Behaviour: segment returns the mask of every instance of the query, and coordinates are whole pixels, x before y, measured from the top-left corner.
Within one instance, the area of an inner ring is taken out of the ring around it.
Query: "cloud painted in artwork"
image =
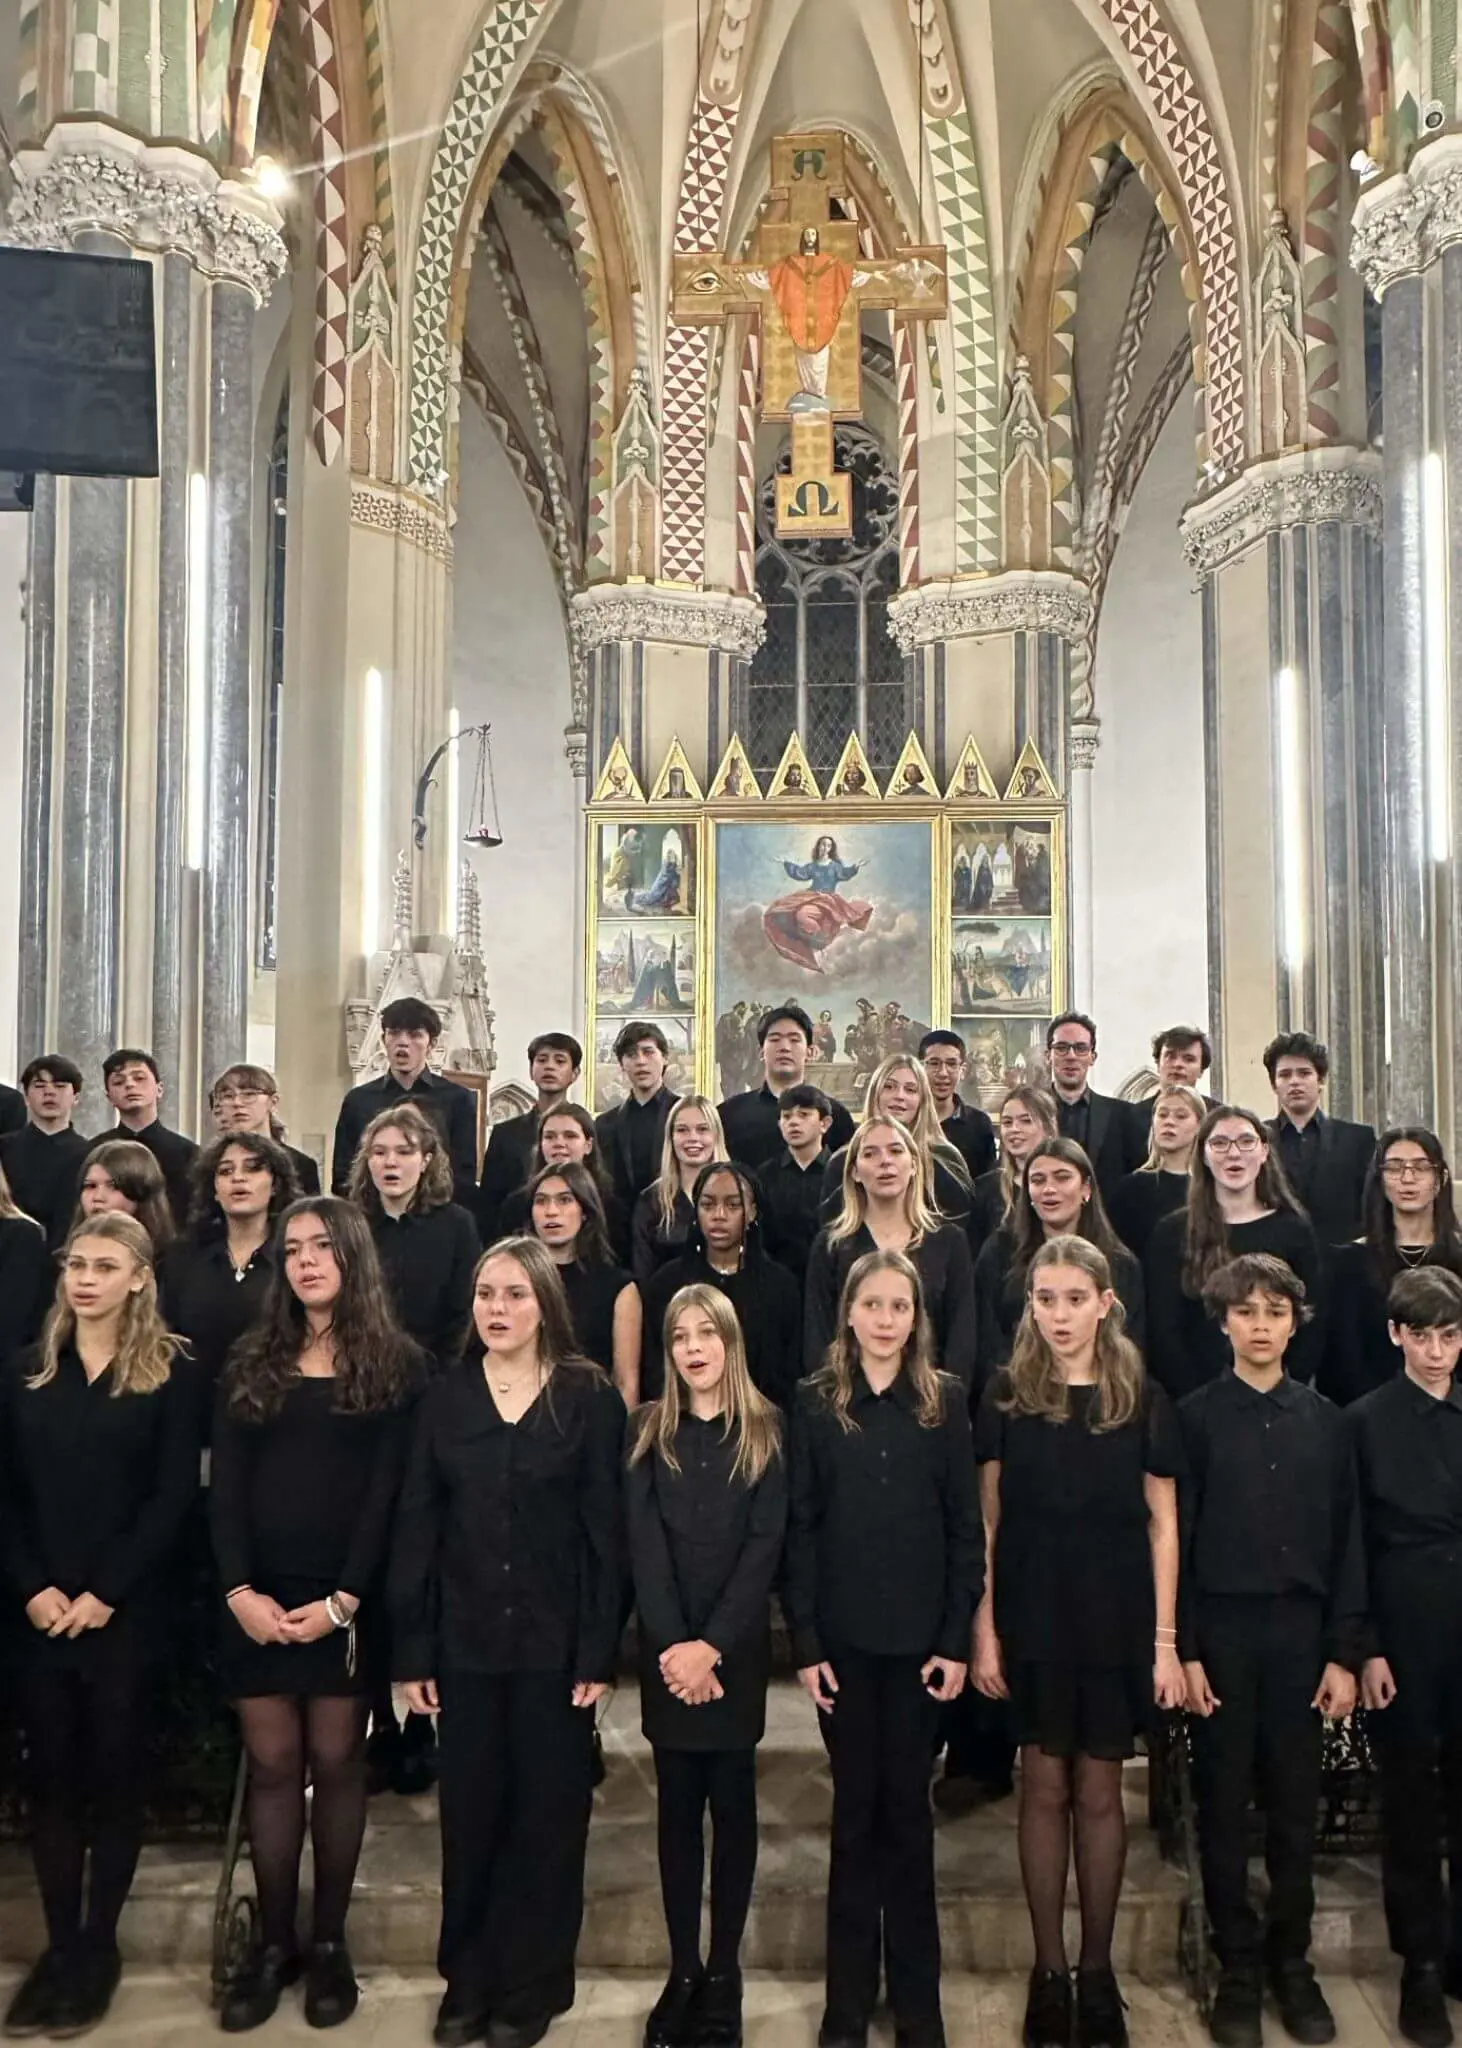
[[[843,991],[914,1003],[928,1000],[921,990],[927,981],[928,923],[909,908],[897,909],[876,903],[867,931],[844,930],[822,955],[823,973],[810,972],[776,954],[763,927],[764,904],[743,904],[722,919],[718,965],[724,983],[755,996],[769,996],[782,990]]]

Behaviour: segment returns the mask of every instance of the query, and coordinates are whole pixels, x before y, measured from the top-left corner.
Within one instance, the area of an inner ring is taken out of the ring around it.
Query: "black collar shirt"
[[[1088,1088],[1073,1103],[1058,1094],[1056,1098],[1058,1128],[1059,1134],[1082,1146],[1090,1154],[1089,1132],[1092,1100]]]
[[[472,1288],[479,1247],[475,1218],[454,1202],[425,1211],[410,1211],[396,1219],[379,1209],[369,1219],[387,1288],[401,1326],[422,1347],[434,1369],[454,1362],[461,1354],[471,1315]]]
[[[956,1377],[969,1390],[975,1383],[978,1342],[974,1267],[964,1229],[945,1222],[909,1248],[908,1254],[920,1277],[926,1310],[934,1340],[936,1366]],[[856,1259],[878,1247],[866,1223],[856,1234],[833,1243],[824,1228],[813,1242],[804,1282],[804,1369],[809,1375],[820,1368],[835,1334],[841,1291]]]
[[[478,1177],[477,1102],[470,1090],[427,1069],[405,1088],[391,1071],[350,1089],[341,1103],[332,1150],[332,1191],[344,1194],[362,1135],[374,1116],[407,1102],[417,1108],[434,1122],[451,1161],[454,1186],[453,1200],[475,1212]]]
[[[758,1171],[764,1198],[767,1249],[800,1280],[804,1276],[811,1247],[821,1225],[820,1213],[829,1154],[825,1147],[805,1169],[784,1145],[781,1152]]]
[[[1261,1393],[1229,1369],[1182,1400],[1178,1410],[1189,1475],[1181,1491],[1184,1545],[1180,1589],[1180,1630],[1184,1658],[1196,1656],[1196,1613],[1206,1598],[1314,1596],[1326,1611],[1326,1658],[1353,1667],[1362,1653],[1366,1605],[1366,1583],[1354,1455],[1343,1413],[1311,1388],[1284,1375],[1273,1390]]]
[[[1444,1398],[1438,1400],[1402,1373],[1346,1410],[1346,1419],[1355,1445],[1362,1517],[1376,1613],[1384,1642],[1388,1620],[1398,1611],[1433,1610],[1439,1605],[1454,1617],[1462,1607],[1462,1389],[1455,1384]]]
[[[967,1399],[961,1385],[942,1374],[943,1419],[932,1429],[920,1424],[912,1391],[902,1372],[885,1394],[876,1394],[860,1369],[855,1376],[850,1429],[844,1429],[820,1386],[801,1385],[792,1411],[790,1527],[783,1599],[799,1669],[835,1657],[838,1645],[873,1655],[927,1657],[933,1653],[967,1662],[972,1615],[984,1589],[984,1544]]]
[[[766,1082],[758,1089],[726,1099],[719,1106],[728,1152],[732,1160],[759,1171],[786,1149],[779,1122],[779,1096]],[[855,1128],[851,1114],[844,1105],[834,1100],[827,1144],[835,1151],[850,1142]]]
[[[665,1120],[669,1110],[664,1098],[668,1092],[664,1089],[642,1104],[632,1095],[626,1098],[621,1110],[624,1156],[633,1185],[637,1191],[648,1188],[660,1172]]]
[[[962,1155],[973,1182],[996,1166],[997,1149],[993,1123],[987,1113],[956,1098],[954,1112],[940,1123],[945,1139]]]
[[[76,1206],[78,1178],[82,1161],[90,1150],[88,1139],[70,1127],[50,1135],[30,1123],[0,1140],[0,1161],[18,1207],[40,1224],[53,1250],[65,1241]]]
[[[160,1264],[159,1282],[164,1314],[170,1328],[188,1340],[195,1364],[206,1377],[210,1399],[232,1345],[261,1319],[274,1271],[273,1240],[267,1239],[240,1270],[234,1266],[225,1235],[220,1231],[203,1240],[184,1238],[168,1248]]]
[[[1279,1154],[1287,1176],[1302,1200],[1310,1189],[1322,1144],[1324,1113],[1318,1110],[1303,1127],[1294,1124],[1287,1115],[1281,1114],[1276,1121]]]

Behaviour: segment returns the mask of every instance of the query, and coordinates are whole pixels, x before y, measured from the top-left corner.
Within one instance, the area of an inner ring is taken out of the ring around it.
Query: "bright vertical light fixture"
[[[449,935],[456,936],[458,929],[458,874],[460,855],[457,850],[460,831],[460,748],[457,743],[460,735],[460,711],[454,705],[449,711],[449,735],[453,743],[448,749],[446,787],[447,833],[452,852],[453,864],[448,876],[447,925]]]
[[[1307,883],[1305,779],[1299,678],[1294,667],[1285,666],[1278,674],[1278,708],[1283,932],[1283,956],[1290,971],[1300,971],[1306,958],[1306,887]]]
[[[1441,454],[1434,451],[1425,457],[1423,483],[1424,625],[1425,635],[1425,732],[1428,847],[1433,861],[1448,861],[1451,851],[1451,829],[1449,779],[1449,630],[1447,576],[1447,515],[1445,470]]]
[[[187,527],[187,628],[185,713],[184,865],[200,872],[205,863],[208,718],[206,667],[209,485],[205,475],[196,471],[189,476]]]
[[[380,949],[380,922],[384,880],[384,854],[383,809],[385,733],[384,679],[380,670],[373,667],[366,672],[363,728],[362,831],[362,950],[368,958]]]

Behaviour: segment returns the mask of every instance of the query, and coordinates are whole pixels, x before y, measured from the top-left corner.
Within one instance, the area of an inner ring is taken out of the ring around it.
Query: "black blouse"
[[[557,1268],[566,1295],[578,1345],[583,1353],[612,1378],[614,1367],[613,1333],[615,1312],[622,1292],[635,1285],[630,1273],[616,1265],[574,1263]]]
[[[1138,1171],[1127,1176],[1116,1185],[1107,1204],[1109,1219],[1116,1235],[1140,1261],[1144,1256],[1153,1231],[1163,1217],[1185,1206],[1190,1184],[1188,1174]]]
[[[1346,1406],[1393,1379],[1403,1368],[1402,1352],[1390,1340],[1386,1302],[1389,1288],[1382,1286],[1373,1273],[1369,1246],[1362,1242],[1331,1248],[1326,1260],[1325,1277],[1327,1291],[1324,1349],[1315,1383],[1336,1405]],[[1430,1247],[1418,1266],[1442,1265],[1455,1272],[1449,1261],[1435,1256],[1436,1247]]]
[[[597,1368],[564,1367],[516,1425],[505,1423],[497,1409],[482,1362],[456,1365],[430,1388],[420,1407],[398,1514],[389,1585],[394,1641],[394,1674],[401,1682],[439,1676],[445,1671],[504,1673],[517,1670],[562,1670],[580,1683],[610,1680],[628,1591],[620,1479],[625,1410],[617,1391]]]
[[[975,1378],[977,1343],[973,1268],[967,1239],[962,1228],[946,1222],[910,1249],[908,1255],[919,1273],[927,1312],[934,1336],[936,1364],[969,1387]],[[826,1228],[818,1235],[809,1258],[805,1289],[804,1370],[810,1374],[820,1369],[836,1331],[841,1291],[856,1259],[878,1247],[866,1224],[855,1236],[832,1244]]]
[[[972,1253],[976,1258],[983,1246],[1005,1222],[1006,1208],[1002,1169],[998,1167],[978,1176],[973,1186],[967,1227]]]
[[[58,1248],[67,1236],[77,1203],[77,1184],[82,1161],[90,1149],[89,1139],[69,1127],[50,1135],[30,1123],[0,1140],[0,1162],[17,1206],[40,1223],[52,1248]]]
[[[662,1223],[658,1192],[653,1185],[638,1197],[634,1207],[631,1230],[632,1249],[631,1268],[634,1276],[643,1288],[659,1267],[679,1257],[686,1249],[695,1219],[694,1206],[683,1191],[677,1196],[672,1221],[668,1227]]]
[[[56,1265],[42,1229],[28,1217],[0,1218],[0,1367],[4,1366],[19,1352],[37,1341],[56,1292]]]
[[[1367,1559],[1371,1613],[1378,1628],[1380,1652],[1389,1656],[1436,1638],[1454,1642],[1458,1616],[1462,1613],[1462,1389],[1455,1385],[1439,1400],[1402,1372],[1354,1404],[1344,1418],[1356,1456],[1360,1508]]]
[[[752,1380],[759,1390],[782,1409],[788,1406],[801,1373],[803,1308],[801,1292],[791,1274],[756,1248],[736,1273],[717,1272],[704,1257],[689,1249],[680,1259],[659,1269],[646,1290],[645,1338],[642,1356],[641,1400],[659,1399],[668,1367],[664,1344],[664,1319],[674,1294],[686,1285],[701,1284],[715,1287],[733,1303],[741,1326]]]
[[[1013,1239],[1002,1229],[987,1241],[975,1263],[974,1279],[978,1324],[979,1382],[984,1385],[998,1368],[1009,1361],[1025,1305],[1025,1284],[1012,1273]],[[1121,1245],[1109,1261],[1114,1289],[1125,1311],[1125,1332],[1141,1350],[1147,1335],[1143,1276],[1137,1260]]]
[[[736,1446],[719,1418],[707,1421],[686,1414],[674,1438],[678,1473],[654,1450],[627,1469],[626,1494],[630,1560],[641,1625],[656,1655],[675,1643],[706,1640],[728,1658],[750,1646],[767,1627],[769,1599],[782,1555],[789,1494],[785,1456],[778,1452],[754,1487],[732,1475]]]
[[[1184,1293],[1182,1274],[1186,1236],[1186,1211],[1165,1216],[1155,1227],[1149,1242],[1143,1270],[1147,1296],[1147,1362],[1150,1371],[1175,1401],[1227,1369],[1232,1355],[1227,1340],[1200,1301]],[[1304,1283],[1308,1302],[1316,1309],[1315,1319],[1299,1330],[1286,1352],[1285,1366],[1292,1379],[1312,1381],[1323,1350],[1325,1305],[1320,1249],[1308,1219],[1284,1209],[1255,1221],[1229,1226],[1230,1256],[1265,1252],[1286,1261]]]
[[[386,1283],[399,1322],[437,1368],[452,1363],[461,1355],[471,1316],[473,1276],[479,1253],[476,1221],[466,1209],[450,1202],[427,1212],[412,1211],[393,1219],[380,1210],[368,1218]]]
[[[261,1319],[274,1269],[273,1243],[268,1240],[251,1256],[240,1274],[234,1267],[225,1236],[220,1232],[201,1241],[195,1238],[182,1239],[166,1249],[159,1266],[159,1285],[163,1314],[171,1329],[188,1341],[194,1361],[212,1386],[218,1379],[232,1345]]]

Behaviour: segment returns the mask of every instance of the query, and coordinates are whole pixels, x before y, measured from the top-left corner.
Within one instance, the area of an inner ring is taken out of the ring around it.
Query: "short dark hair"
[[[638,1045],[647,1040],[654,1043],[664,1057],[669,1060],[669,1044],[661,1027],[652,1021],[642,1020],[633,1020],[622,1027],[615,1039],[612,1050],[616,1062],[620,1062]]]
[[[769,1031],[779,1022],[791,1022],[800,1028],[810,1048],[814,1039],[814,1025],[807,1011],[797,1004],[789,1003],[770,1009],[760,1018],[757,1028],[757,1042],[759,1047],[764,1045]]]
[[[126,1047],[113,1050],[103,1061],[102,1070],[104,1085],[109,1082],[115,1073],[132,1064],[141,1064],[146,1066],[156,1080],[162,1082],[157,1062],[151,1053],[143,1049]]]
[[[782,1090],[777,1099],[778,1113],[797,1108],[814,1109],[820,1117],[832,1118],[832,1104],[825,1092],[811,1083],[803,1082]]]
[[[65,1056],[54,1054],[43,1054],[32,1059],[20,1074],[19,1085],[25,1091],[37,1080],[44,1077],[56,1083],[72,1086],[79,1096],[83,1088],[83,1076],[78,1066]]]
[[[1328,1077],[1330,1063],[1327,1045],[1303,1030],[1276,1035],[1266,1047],[1262,1056],[1265,1069],[1272,1085],[1278,1061],[1286,1057],[1310,1061],[1322,1082]]]
[[[1256,1292],[1288,1299],[1294,1310],[1296,1328],[1310,1320],[1313,1312],[1307,1300],[1304,1282],[1285,1261],[1269,1254],[1253,1253],[1239,1256],[1218,1267],[1204,1284],[1202,1298],[1209,1315],[1221,1323],[1228,1309],[1245,1301]]]
[[[427,1032],[433,1043],[441,1036],[443,1026],[439,1013],[421,998],[407,996],[397,999],[385,1006],[380,1015],[380,1024],[383,1032],[397,1030],[412,1032],[420,1030]]]
[[[1462,1280],[1448,1268],[1441,1266],[1422,1266],[1400,1272],[1391,1285],[1387,1300],[1388,1319],[1395,1324],[1418,1330],[1462,1327]]]
[[[1091,1038],[1091,1050],[1095,1053],[1097,1045],[1097,1028],[1093,1019],[1086,1014],[1073,1010],[1068,1010],[1052,1020],[1047,1028],[1045,1042],[1047,1052],[1051,1049],[1056,1033],[1067,1025],[1076,1025],[1086,1030]]]
[[[581,1071],[583,1064],[583,1049],[578,1040],[566,1032],[550,1031],[535,1036],[529,1043],[528,1054],[530,1065],[540,1050],[552,1050],[568,1054],[572,1060],[575,1071]]]
[[[922,1060],[933,1047],[940,1046],[948,1046],[957,1049],[963,1058],[967,1050],[965,1041],[960,1034],[952,1030],[941,1028],[936,1028],[925,1033],[918,1044],[918,1057]]]
[[[1202,1053],[1202,1071],[1206,1072],[1211,1067],[1213,1055],[1212,1044],[1207,1034],[1201,1028],[1179,1024],[1169,1027],[1155,1036],[1152,1042],[1152,1056],[1155,1063],[1159,1062],[1164,1051],[1181,1051],[1197,1043]]]

